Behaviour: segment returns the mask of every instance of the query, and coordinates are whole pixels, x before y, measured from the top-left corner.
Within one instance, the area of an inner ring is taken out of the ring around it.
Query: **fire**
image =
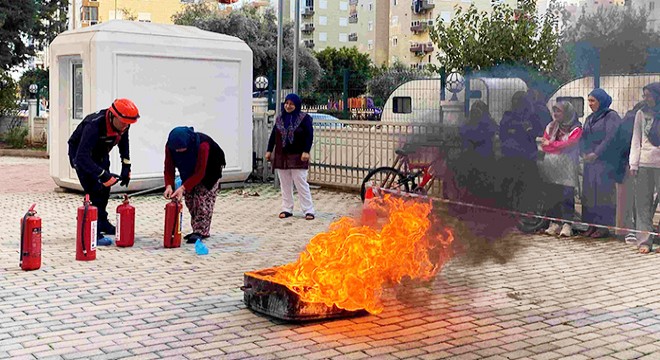
[[[302,301],[320,303],[348,310],[364,309],[373,314],[379,313],[383,310],[381,296],[385,287],[400,283],[405,277],[427,280],[432,278],[449,258],[449,246],[453,239],[452,231],[445,227],[442,234],[433,233],[431,217],[432,204],[387,195],[382,199],[368,205],[384,216],[380,227],[362,225],[352,218],[344,217],[331,224],[328,232],[318,234],[312,238],[296,262],[273,268],[275,274],[266,278],[271,281],[286,285],[292,291],[299,295]]]

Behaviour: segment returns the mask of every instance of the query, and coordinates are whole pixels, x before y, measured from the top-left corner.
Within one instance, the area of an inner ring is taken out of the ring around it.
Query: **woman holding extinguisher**
[[[210,234],[210,228],[216,196],[219,186],[219,180],[222,176],[222,169],[226,165],[224,153],[218,144],[209,136],[199,132],[195,132],[193,128],[181,126],[173,129],[169,134],[165,150],[164,176],[166,188],[164,194],[164,198],[180,200],[185,196],[185,202],[191,217],[192,232],[184,237],[190,245],[198,240],[208,238]],[[182,185],[174,191],[175,177],[175,169],[179,171]]]

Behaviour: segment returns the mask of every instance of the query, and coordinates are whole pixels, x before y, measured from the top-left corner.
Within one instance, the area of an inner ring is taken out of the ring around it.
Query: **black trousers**
[[[110,194],[110,187],[104,187],[97,176],[87,174],[76,168],[76,172],[78,176],[81,185],[85,193],[89,195],[91,204],[98,208],[98,229],[101,230],[103,224],[108,222],[108,217],[107,206]],[[109,157],[96,163],[107,172],[109,172],[109,165],[110,167]]]

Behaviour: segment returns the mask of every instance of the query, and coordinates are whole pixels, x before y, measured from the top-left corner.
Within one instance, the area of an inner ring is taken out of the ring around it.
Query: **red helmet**
[[[112,104],[109,110],[114,116],[118,118],[123,122],[127,124],[135,124],[140,116],[137,106],[129,99],[116,99]]]

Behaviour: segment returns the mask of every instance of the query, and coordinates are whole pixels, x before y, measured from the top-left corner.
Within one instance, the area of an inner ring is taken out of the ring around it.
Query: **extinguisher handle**
[[[128,194],[124,194],[124,197],[123,204],[128,204],[129,202],[129,198]]]
[[[34,209],[36,205],[36,203],[33,203],[29,209],[28,208],[28,213],[34,214],[35,213],[37,212],[35,211],[34,210]]]

